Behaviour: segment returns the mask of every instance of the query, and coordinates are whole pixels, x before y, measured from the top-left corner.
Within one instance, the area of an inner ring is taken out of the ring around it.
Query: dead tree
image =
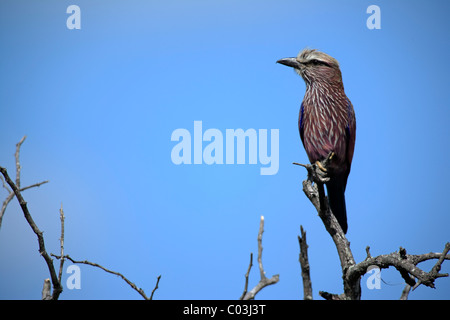
[[[381,269],[392,267],[397,269],[405,281],[406,285],[401,295],[400,299],[407,299],[409,292],[422,285],[434,288],[434,283],[437,278],[448,277],[447,273],[439,273],[443,260],[450,260],[450,243],[447,243],[441,253],[431,253],[416,255],[407,254],[405,248],[400,248],[399,251],[374,257],[370,255],[369,247],[366,248],[367,257],[363,261],[356,263],[350,248],[350,244],[328,205],[328,201],[325,194],[323,185],[327,178],[323,170],[317,164],[309,165],[294,163],[306,168],[308,173],[307,180],[303,181],[303,191],[314,206],[326,229],[330,235],[336,247],[339,256],[343,278],[343,293],[338,294],[319,291],[320,297],[331,300],[361,300],[361,277],[368,272],[370,267],[376,266]],[[299,239],[300,245],[300,261],[305,292],[304,299],[311,299],[312,295],[311,282],[309,275],[309,263],[307,257],[306,233],[302,229],[302,235]],[[421,262],[434,259],[438,261],[428,273],[416,266]],[[332,154],[321,162],[322,167],[326,169]]]
[[[65,260],[68,260],[75,264],[84,264],[99,268],[107,272],[121,277],[128,285],[142,296],[145,300],[152,300],[154,294],[158,287],[161,276],[160,274],[157,278],[156,284],[149,298],[142,289],[138,287],[121,273],[107,269],[101,265],[85,260],[81,261],[73,259],[68,255],[64,253],[64,221],[65,217],[62,205],[59,211],[61,224],[60,249],[60,255],[56,255],[52,253],[48,253],[45,247],[45,242],[43,234],[34,221],[28,209],[27,204],[22,195],[22,191],[48,183],[48,181],[40,182],[20,189],[20,174],[21,170],[20,159],[20,149],[27,136],[24,136],[16,146],[15,160],[16,168],[16,177],[15,182],[11,179],[6,169],[0,166],[1,179],[3,184],[3,188],[7,190],[9,194],[3,203],[0,213],[0,226],[7,207],[11,200],[16,197],[26,220],[37,237],[39,250],[40,255],[44,258],[46,264],[51,278],[45,279],[42,291],[42,300],[58,300],[63,290],[62,279],[62,272]],[[56,270],[52,257],[60,260],[58,273]]]

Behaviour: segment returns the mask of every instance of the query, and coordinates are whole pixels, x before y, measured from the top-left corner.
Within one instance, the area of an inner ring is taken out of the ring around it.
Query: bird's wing
[[[304,107],[303,102],[302,102],[299,114],[298,125],[300,135],[303,146],[304,144],[304,130],[303,132],[304,126]]]
[[[350,171],[350,168],[353,156],[355,144],[356,136],[356,122],[354,109],[352,104],[350,100],[347,98],[348,122],[347,121],[346,131],[347,147],[346,154],[348,166],[348,171]]]

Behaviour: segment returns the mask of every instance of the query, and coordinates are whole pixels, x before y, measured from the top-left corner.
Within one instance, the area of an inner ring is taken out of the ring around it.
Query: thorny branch
[[[263,249],[262,244],[262,237],[264,230],[264,216],[261,216],[260,225],[258,236],[258,261],[260,273],[260,280],[258,284],[250,291],[246,292],[248,284],[248,275],[250,271],[252,264],[251,260],[250,265],[246,275],[246,287],[244,291],[245,293],[241,299],[242,300],[253,300],[256,294],[260,291],[267,286],[277,283],[279,280],[279,276],[278,274],[271,277],[270,279],[266,277],[262,262],[262,253]]]
[[[346,299],[359,300],[361,297],[360,279],[367,272],[369,267],[378,266],[380,269],[385,268],[394,267],[398,270],[405,281],[406,285],[400,298],[406,300],[411,289],[413,290],[421,284],[434,288],[434,281],[440,277],[448,277],[448,274],[443,274],[439,273],[442,264],[444,260],[450,260],[448,253],[450,249],[450,243],[447,243],[442,253],[431,253],[419,255],[411,255],[407,254],[405,249],[401,248],[398,252],[372,257],[368,246],[366,249],[367,256],[365,260],[357,264],[350,249],[350,244],[346,238],[339,224],[328,206],[328,202],[323,190],[324,178],[316,165],[293,163],[307,168],[308,178],[303,183],[303,190],[305,194],[317,210],[319,216],[322,220],[326,229],[332,238],[336,246],[340,260],[343,274],[343,282],[344,292],[341,294],[334,294],[320,291],[319,293],[323,298],[333,300],[341,300]],[[439,259],[429,273],[417,268],[417,264],[430,259]],[[322,166],[326,167],[333,154],[331,153],[326,159],[321,162]],[[302,262],[303,266],[307,262]]]

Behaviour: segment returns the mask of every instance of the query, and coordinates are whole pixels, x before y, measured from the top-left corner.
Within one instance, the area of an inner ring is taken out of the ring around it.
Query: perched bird
[[[345,94],[340,68],[337,60],[325,53],[312,49],[304,49],[294,58],[284,58],[276,62],[291,67],[305,80],[306,90],[300,109],[298,124],[301,140],[311,163],[316,163],[325,159],[330,153],[334,153],[332,159],[327,168],[323,168],[329,180],[326,184],[329,205],[344,232],[348,231],[345,198],[345,191],[353,157],[355,143],[356,125],[355,113],[352,104]]]

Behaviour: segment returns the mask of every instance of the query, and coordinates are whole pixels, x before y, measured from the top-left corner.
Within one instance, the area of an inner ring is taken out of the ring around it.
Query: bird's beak
[[[279,60],[276,62],[287,66],[292,67],[296,69],[300,69],[301,67],[301,63],[296,60],[298,59],[294,58],[284,58]]]

